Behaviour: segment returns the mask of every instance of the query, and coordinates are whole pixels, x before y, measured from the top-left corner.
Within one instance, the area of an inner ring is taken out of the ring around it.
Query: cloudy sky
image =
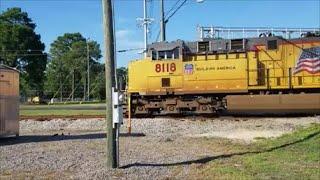
[[[189,0],[169,21],[167,27],[167,37],[168,41],[179,39],[188,40],[197,40],[197,33],[196,29],[197,25],[219,26],[256,27],[320,27],[320,4],[319,0],[262,0],[258,1],[242,0],[206,0],[202,3],[196,3],[196,0]],[[59,36],[65,33],[80,32],[85,37],[97,41],[103,50],[103,35],[101,0],[0,0],[0,12],[12,7],[21,7],[24,12],[25,10],[37,25],[36,30],[41,36],[42,41],[46,44],[46,50],[50,50],[50,44]],[[139,48],[143,48],[143,31],[136,19],[143,16],[143,0],[115,0],[115,14],[117,46],[117,50]],[[148,0],[148,16],[154,19],[150,27],[149,42],[156,42],[159,32],[159,0]],[[131,51],[124,53],[117,53],[118,66],[126,66],[130,60],[141,58],[140,51]],[[165,0],[165,11],[167,15],[171,8],[175,9],[177,1],[180,3],[184,0]]]

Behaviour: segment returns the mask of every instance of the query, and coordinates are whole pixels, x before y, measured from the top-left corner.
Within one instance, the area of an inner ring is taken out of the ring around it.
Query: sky
[[[197,40],[198,37],[196,29],[198,25],[207,26],[248,27],[305,27],[320,28],[320,0],[223,0],[206,0],[202,3],[197,3],[196,0],[189,0],[169,21],[167,25],[167,41],[173,41],[177,39],[192,41]],[[102,6],[101,0],[0,0],[0,11],[2,12],[11,7],[21,7],[37,25],[36,32],[41,35],[41,40],[45,43],[47,52],[49,51],[50,45],[57,37],[67,33],[79,32],[85,37],[98,42],[104,53],[102,14]],[[115,0],[114,8],[116,40],[117,50],[139,48],[143,48],[143,29],[138,23],[137,18],[143,17],[143,0]],[[149,30],[149,43],[155,42],[159,33],[159,0],[148,0],[148,14],[149,18],[154,18]],[[143,57],[140,51],[130,51],[123,53],[117,53],[117,67],[127,66],[129,61]],[[177,0],[165,0],[165,14],[175,4]]]

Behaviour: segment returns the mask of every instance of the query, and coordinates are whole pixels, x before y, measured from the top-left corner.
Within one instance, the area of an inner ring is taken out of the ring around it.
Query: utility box
[[[0,137],[6,136],[19,135],[19,71],[10,67],[0,64]]]

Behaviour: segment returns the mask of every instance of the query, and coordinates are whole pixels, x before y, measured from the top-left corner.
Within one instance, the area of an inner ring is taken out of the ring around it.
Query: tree
[[[85,38],[79,33],[67,33],[62,36],[59,36],[51,45],[50,51],[50,55],[51,55],[47,70],[47,76],[46,87],[49,91],[54,92],[60,92],[60,98],[65,97],[70,97],[72,100],[75,96],[77,97],[86,96],[87,68],[87,53],[89,52],[90,65],[90,69],[92,69],[94,65],[98,63],[98,61],[101,57],[101,52],[100,47],[98,43],[94,41],[89,41]],[[98,72],[94,71],[90,71],[90,82],[94,81],[94,79]],[[89,51],[86,50],[88,46]],[[58,95],[56,93],[52,95]]]
[[[46,66],[47,60],[47,56],[45,52],[44,53],[45,45],[41,41],[40,35],[35,33],[36,24],[29,18],[27,13],[22,11],[20,8],[10,8],[0,14],[0,61],[5,64],[12,67],[16,67],[23,73],[19,76],[21,77],[20,84],[21,92],[26,93],[30,89],[35,89],[39,91],[43,91],[44,73]]]
[[[90,67],[92,67],[91,71],[96,73],[94,76],[93,81],[91,81],[91,88],[90,93],[91,93],[93,98],[98,99],[105,99],[105,68],[104,64],[99,63],[95,63]]]

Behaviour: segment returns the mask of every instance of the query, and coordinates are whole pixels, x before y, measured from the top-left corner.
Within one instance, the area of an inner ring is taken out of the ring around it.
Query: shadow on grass
[[[250,151],[227,154],[224,154],[216,156],[212,156],[199,159],[186,161],[170,163],[158,163],[160,164],[154,163],[136,163],[130,164],[120,167],[120,168],[124,169],[132,167],[163,167],[178,166],[182,165],[199,164],[204,164],[214,160],[221,159],[230,158],[234,156],[252,154],[258,154],[267,152],[271,152],[275,150],[287,147],[298,143],[303,142],[312,138],[319,134],[320,134],[320,130],[316,132],[311,134],[302,139],[292,142],[281,145],[266,149],[258,151]]]
[[[89,140],[106,138],[106,134],[104,133],[100,133],[86,134],[70,135],[64,134],[58,133],[60,134],[46,135],[28,135],[16,137],[14,137],[0,138],[0,146],[4,146],[11,145],[27,143],[47,142],[58,141],[77,140]],[[146,135],[142,133],[132,133],[130,134],[126,133],[122,133],[121,132],[120,137],[142,137]]]

